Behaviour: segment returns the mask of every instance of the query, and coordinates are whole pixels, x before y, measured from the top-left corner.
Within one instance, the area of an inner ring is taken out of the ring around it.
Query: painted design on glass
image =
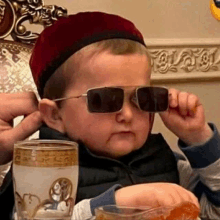
[[[71,196],[72,195],[73,185],[71,181],[69,179],[65,178],[59,178],[53,182],[49,190],[49,199],[48,199],[41,201],[39,197],[37,195],[29,193],[28,194],[24,194],[23,197],[16,191],[16,186],[15,189],[15,195],[18,202],[17,205],[19,206],[18,209],[21,213],[20,214],[21,216],[26,214],[27,212],[27,216],[23,216],[24,218],[29,217],[27,218],[31,218],[50,215],[58,214],[59,215],[61,213],[67,215],[65,216],[70,216],[72,212],[74,200]]]

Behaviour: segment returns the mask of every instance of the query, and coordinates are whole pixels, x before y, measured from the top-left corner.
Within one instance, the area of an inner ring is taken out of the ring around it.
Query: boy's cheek
[[[148,136],[149,130],[149,115],[145,113],[146,114],[141,114],[138,112],[133,119],[132,123],[130,125],[126,125],[119,123],[117,123],[113,114],[108,116],[106,115],[94,115],[88,114],[83,117],[74,118],[74,120],[68,121],[68,136],[73,140],[79,140],[83,142],[90,150],[94,152],[105,153],[107,152],[113,154],[120,155],[124,155],[129,153],[142,147],[146,140]],[[131,132],[126,132],[126,129],[130,131]]]

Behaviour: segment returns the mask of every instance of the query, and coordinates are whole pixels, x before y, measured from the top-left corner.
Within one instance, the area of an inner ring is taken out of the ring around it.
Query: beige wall
[[[157,78],[157,84],[176,88],[185,91],[193,92],[199,96],[205,108],[207,120],[215,122],[220,130],[220,72],[211,68],[202,69],[199,67],[200,63],[193,51],[200,50],[207,50],[211,59],[217,68],[220,68],[219,63],[220,27],[220,23],[212,17],[209,8],[209,0],[155,0],[67,0],[45,0],[45,5],[54,4],[67,8],[69,14],[81,11],[91,11],[96,10],[118,14],[132,20],[142,32],[145,38],[147,43],[152,51],[158,50],[160,52],[164,50],[169,53],[171,58],[176,59],[180,57],[184,58],[184,51],[187,51],[189,60],[192,62],[194,58],[196,68],[188,73],[180,67],[188,64],[181,61],[176,65],[178,72],[168,71],[162,74],[157,71],[153,72],[153,78]],[[170,132],[165,129],[158,116],[156,117],[154,131],[159,132],[163,132],[171,146],[176,146],[176,138]],[[40,26],[35,26],[31,25],[34,30],[41,30]],[[180,77],[184,82],[178,82]],[[168,64],[171,65],[173,61],[171,60]],[[168,78],[168,82],[163,80]],[[175,52],[172,57],[173,51]]]
[[[178,0],[180,1],[172,0],[98,0],[44,0],[45,5],[53,4],[68,8],[69,14],[81,11],[88,11],[98,10],[111,13],[116,13],[132,20],[143,33],[146,38],[220,38],[219,23],[211,16],[209,8],[209,0]]]

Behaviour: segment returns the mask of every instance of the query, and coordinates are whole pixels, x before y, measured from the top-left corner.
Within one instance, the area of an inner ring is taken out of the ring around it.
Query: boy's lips
[[[120,130],[116,130],[112,133],[114,134],[123,133],[135,133],[130,129],[118,129]]]
[[[124,134],[129,133],[134,133],[130,131],[121,131],[119,132],[115,132],[117,133],[121,134],[120,133]]]
[[[120,131],[112,133],[111,137],[112,136],[115,135],[120,135],[125,136],[134,135],[134,132],[130,131]]]

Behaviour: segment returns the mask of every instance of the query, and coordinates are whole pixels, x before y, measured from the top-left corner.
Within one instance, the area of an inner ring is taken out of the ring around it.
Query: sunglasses
[[[64,98],[54,99],[55,102],[61,101],[73,98],[87,97],[87,103],[88,111],[92,113],[109,113],[118,112],[122,109],[124,101],[125,93],[124,89],[120,87],[102,87],[96,88],[88,89],[86,93],[78,96],[73,96]],[[152,87],[142,86],[136,88],[132,96],[131,101],[135,103],[141,110],[148,112],[160,112],[168,110],[168,89],[161,87]],[[122,86],[125,87],[132,87],[130,86]]]

